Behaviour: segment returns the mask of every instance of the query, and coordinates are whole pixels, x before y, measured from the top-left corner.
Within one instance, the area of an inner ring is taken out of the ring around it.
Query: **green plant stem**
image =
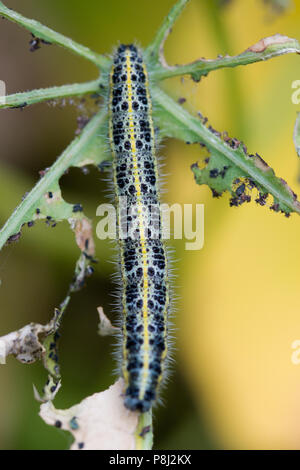
[[[228,117],[234,125],[235,132],[241,140],[246,135],[245,131],[246,129],[244,103],[241,91],[240,77],[237,70],[234,68],[231,72],[223,75],[224,83],[226,87],[226,97],[228,113]],[[218,51],[222,54],[227,54],[232,52],[231,38],[230,31],[226,24],[219,0],[212,0],[206,3],[206,8],[208,19],[211,23],[213,33]]]
[[[88,48],[57,32],[43,25],[39,22],[35,20],[27,18],[7,7],[0,0],[0,16],[8,19],[23,27],[28,30],[38,38],[63,47],[95,64],[102,71],[106,71],[110,63],[109,59],[102,55],[92,51]]]
[[[182,12],[189,0],[179,0],[172,8],[169,13],[164,20],[153,40],[148,46],[146,50],[146,55],[150,63],[156,64],[159,61],[163,46],[165,41],[171,30],[173,25]]]
[[[152,414],[152,410],[148,411],[150,412],[140,414],[137,428],[135,434],[136,446],[136,450],[151,450],[153,445],[153,435]]]
[[[51,100],[74,96],[78,96],[99,91],[99,80],[92,81],[80,84],[65,85],[57,87],[53,87],[42,89],[38,89],[27,92],[23,92],[0,97],[0,109],[19,107],[22,107]]]
[[[107,116],[106,110],[102,110],[94,116],[84,129],[80,135],[72,141],[72,142],[46,173],[42,179],[38,182],[22,202],[16,209],[6,223],[0,232],[0,251],[9,237],[13,234],[18,232],[27,213],[31,211],[36,205],[37,201],[46,193],[48,188],[56,181],[60,178],[69,167],[78,163],[86,146],[88,146],[92,138],[97,135]]]
[[[270,167],[261,169],[253,164],[253,158],[244,158],[228,145],[218,136],[207,128],[200,120],[193,116],[184,109],[158,87],[153,87],[152,94],[154,100],[157,108],[156,113],[156,118],[164,136],[180,139],[184,141],[197,142],[203,142],[211,153],[217,153],[223,155],[230,163],[238,168],[260,185],[277,200],[291,211],[300,214],[300,205],[283,183],[276,177]]]
[[[300,53],[300,43],[295,39],[287,38],[281,43],[274,43],[266,47],[262,52],[255,52],[249,49],[236,56],[227,56],[214,59],[200,59],[187,65],[172,66],[164,67],[160,65],[156,66],[152,72],[152,78],[157,81],[169,78],[188,74],[191,75],[194,80],[199,81],[201,77],[206,75],[212,71],[227,67],[234,67],[242,65],[246,65],[270,59],[288,53]]]

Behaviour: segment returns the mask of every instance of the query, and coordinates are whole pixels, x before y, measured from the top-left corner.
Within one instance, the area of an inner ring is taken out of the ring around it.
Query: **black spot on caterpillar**
[[[135,236],[120,237],[120,228],[123,223],[122,217],[118,212],[118,231],[122,284],[122,329],[123,335],[122,356],[122,372],[125,382],[125,406],[131,410],[148,411],[157,397],[158,389],[162,379],[167,351],[167,322],[170,300],[166,250],[162,240],[161,215],[159,203],[158,176],[158,166],[156,158],[155,137],[152,116],[152,108],[147,70],[140,50],[133,45],[120,45],[115,55],[110,76],[109,117],[109,137],[113,159],[114,189],[118,208],[123,197],[127,199],[127,208],[136,207],[135,216],[127,216],[126,223],[135,222]],[[155,227],[147,230],[151,222],[148,210],[150,206],[159,208]]]

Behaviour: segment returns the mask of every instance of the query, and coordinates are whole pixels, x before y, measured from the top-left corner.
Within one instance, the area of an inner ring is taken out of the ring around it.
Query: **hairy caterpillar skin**
[[[140,51],[133,45],[121,45],[115,54],[110,76],[109,117],[109,136],[113,158],[114,186],[117,206],[120,207],[121,198],[127,197],[127,207],[137,207],[136,213],[131,216],[118,214],[118,227],[122,284],[122,308],[123,352],[122,371],[126,386],[125,395],[125,406],[131,410],[148,411],[157,397],[157,392],[164,370],[164,364],[167,353],[167,319],[170,305],[166,250],[162,241],[161,228],[161,214],[159,206],[158,173],[151,102],[147,70]],[[120,237],[120,227],[126,217],[126,222],[135,222],[134,236]],[[147,209],[155,205],[159,208],[155,227],[149,230],[149,215]]]

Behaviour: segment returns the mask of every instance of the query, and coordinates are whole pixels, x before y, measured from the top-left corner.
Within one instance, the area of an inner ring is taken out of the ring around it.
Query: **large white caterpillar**
[[[125,199],[128,209],[136,208],[132,211],[118,211],[118,230],[122,283],[123,356],[122,371],[126,386],[125,395],[125,406],[131,410],[148,411],[157,397],[157,393],[164,370],[164,364],[167,353],[167,321],[170,301],[166,251],[162,238],[161,214],[159,202],[158,169],[152,113],[152,108],[147,70],[140,50],[133,45],[121,45],[115,54],[110,76],[109,119],[109,136],[113,158],[114,184],[117,205],[119,209]],[[135,227],[122,238],[121,229],[126,221],[126,227]],[[156,207],[158,211],[152,210]]]

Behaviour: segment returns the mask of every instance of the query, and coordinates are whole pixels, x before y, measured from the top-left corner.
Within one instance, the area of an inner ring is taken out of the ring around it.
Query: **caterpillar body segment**
[[[162,239],[162,227],[158,180],[158,170],[148,74],[141,52],[135,45],[121,45],[115,54],[110,76],[109,117],[109,137],[113,159],[114,190],[118,209],[117,225],[121,270],[122,291],[121,295],[123,340],[122,349],[122,373],[126,384],[125,397],[125,406],[131,410],[148,411],[156,399],[159,386],[162,379],[167,351],[167,322],[170,303],[167,258],[166,248]]]

